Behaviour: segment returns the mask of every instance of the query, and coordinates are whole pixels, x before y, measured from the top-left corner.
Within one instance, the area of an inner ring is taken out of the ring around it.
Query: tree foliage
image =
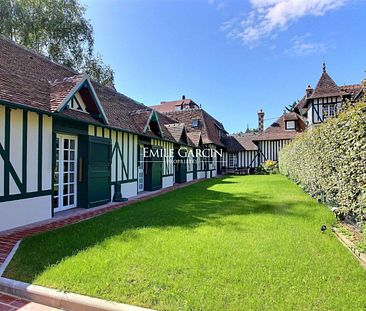
[[[83,71],[89,74],[91,78],[101,83],[113,83],[114,77],[114,73],[110,66],[105,65],[99,55],[95,56],[93,51],[94,43],[93,28],[89,21],[84,16],[86,8],[76,0],[0,0],[0,33],[14,41],[46,56],[52,60],[67,66],[77,71]]]
[[[279,155],[280,172],[297,182],[308,193],[332,206],[337,206],[340,214],[344,216],[348,215],[360,222],[366,222],[366,107],[366,103],[358,103],[355,107],[351,106],[337,117],[328,119],[325,123],[311,130],[306,131],[281,150]]]
[[[294,109],[299,102],[299,100],[294,101],[292,104],[291,104],[287,106],[285,106],[285,108],[284,113],[289,112],[293,112],[294,110]]]

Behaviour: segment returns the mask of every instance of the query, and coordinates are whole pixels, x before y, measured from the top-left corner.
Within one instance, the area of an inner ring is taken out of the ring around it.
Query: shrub
[[[366,103],[360,103],[353,107],[350,107],[334,118],[329,119],[320,125],[303,133],[282,149],[279,154],[279,164],[280,172],[293,180],[312,196],[332,206],[338,207],[339,216],[350,216],[358,222],[365,222],[366,216]]]
[[[278,172],[277,167],[278,169],[277,161],[270,160],[266,160],[262,165],[265,171],[266,171],[271,174],[277,173]]]
[[[265,170],[263,166],[262,165],[255,168],[255,174],[258,175],[268,175],[269,173]]]

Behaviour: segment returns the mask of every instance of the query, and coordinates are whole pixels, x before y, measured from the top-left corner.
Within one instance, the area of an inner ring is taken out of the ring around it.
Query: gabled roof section
[[[342,92],[341,90],[334,81],[327,73],[324,64],[323,68],[323,72],[320,79],[313,92],[309,98],[311,99],[318,98],[336,96],[342,96]]]
[[[189,144],[191,143],[188,139],[187,130],[186,132],[185,124],[183,123],[174,123],[172,124],[165,124],[165,126],[177,143]]]
[[[245,134],[237,135],[232,135],[225,137],[225,144],[228,152],[249,151],[254,151],[259,150],[257,146],[253,141],[254,134],[248,133],[243,133]]]
[[[109,124],[109,122],[103,108],[95,91],[89,79],[88,75],[84,74],[65,78],[61,80],[56,80],[50,83],[50,97],[51,111],[56,112],[62,112],[66,107],[68,103],[76,94],[78,92],[87,106],[87,110],[92,116],[101,118],[105,124]]]
[[[50,87],[50,101],[51,111],[59,111],[60,106],[66,103],[77,91],[79,85],[85,81],[85,75],[74,75],[76,76],[71,76],[61,80],[49,81]]]
[[[202,133],[199,131],[195,131],[197,132],[189,132],[187,133],[188,137],[192,143],[195,147],[203,147]]]
[[[191,99],[180,99],[182,100],[168,101],[164,101],[159,104],[160,105],[149,106],[153,109],[162,113],[170,112],[180,110],[198,108],[200,107]]]
[[[307,111],[306,105],[307,103],[307,98],[305,94],[300,101],[295,105],[293,110],[295,110],[293,111],[299,114],[302,115]]]
[[[363,89],[362,84],[353,84],[351,85],[344,85],[340,87],[341,91],[342,91],[346,94],[343,95],[347,95],[349,96],[353,99],[357,99],[359,95],[362,91]]]
[[[224,146],[222,142],[218,133],[218,128],[225,133],[226,132],[222,124],[211,116],[207,112],[200,108],[190,109],[168,112],[165,114],[179,123],[184,123],[186,127],[188,133],[195,132],[200,132],[202,136],[203,144],[214,144],[220,146]],[[192,119],[196,119],[200,120],[198,127],[192,127]]]
[[[298,133],[305,130],[306,126],[304,119],[299,115],[294,112],[290,113],[286,113],[279,117],[277,121],[273,123],[262,132],[260,133],[253,134],[252,141],[266,140],[273,140],[292,139],[296,137]],[[285,125],[285,121],[296,121],[296,130],[291,130],[293,131],[286,130]]]
[[[156,135],[160,137],[163,137],[163,133],[160,125],[157,113],[153,110],[152,110],[148,120],[148,123],[145,125],[144,130],[143,132],[145,133],[149,131],[153,132]]]
[[[299,119],[299,115],[297,113],[293,112],[288,112],[290,113],[286,113],[282,116],[284,117],[284,121],[297,121]]]

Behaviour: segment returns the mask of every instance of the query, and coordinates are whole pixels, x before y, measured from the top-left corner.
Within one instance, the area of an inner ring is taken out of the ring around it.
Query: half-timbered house
[[[307,125],[311,128],[326,121],[327,119],[336,115],[342,108],[345,102],[349,101],[351,102],[359,100],[363,96],[366,83],[364,79],[360,84],[357,84],[338,86],[335,82],[329,75],[327,72],[325,64],[323,64],[323,72],[314,90],[309,84],[306,90],[304,96],[294,108],[294,112],[298,113],[306,119]]]
[[[209,157],[203,157],[199,163],[197,169],[197,178],[205,178],[214,177],[221,174],[222,162],[221,156],[225,149],[224,139],[228,133],[225,129],[222,123],[218,121],[209,114],[191,99],[187,99],[183,95],[181,100],[171,101],[166,101],[162,102],[158,105],[152,106],[153,109],[160,112],[185,125],[185,127],[189,136],[201,137],[202,141],[203,147],[212,151]]]
[[[264,121],[264,112],[261,110],[258,114],[258,132],[252,133],[246,133],[227,136],[225,140],[226,150],[224,158],[225,167],[230,169],[241,168],[254,168],[259,166],[267,160],[278,161],[278,152],[295,137],[299,133],[304,131],[306,127],[305,120],[298,114],[294,112],[289,113],[285,113],[267,128],[263,131]]]
[[[144,191],[150,191],[171,186],[175,183],[174,151],[181,147],[189,150],[203,148],[202,138],[188,135],[186,128],[174,119],[117,92],[112,88],[101,85],[91,80],[87,76],[55,63],[42,56],[0,37],[0,231],[42,220],[48,219],[58,212],[77,207],[88,208],[135,196]],[[185,160],[180,168],[181,176],[175,182],[185,182],[199,177],[198,172],[203,167],[193,166],[192,161]]]

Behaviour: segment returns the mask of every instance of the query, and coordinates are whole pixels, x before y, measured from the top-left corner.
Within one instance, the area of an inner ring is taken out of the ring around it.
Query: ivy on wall
[[[321,200],[333,207],[337,207],[340,216],[350,216],[358,222],[366,223],[366,103],[359,103],[355,106],[350,107],[334,118],[329,119],[324,123],[316,128],[310,129],[299,136],[281,150],[279,154],[279,164],[280,172],[294,181],[312,196]]]

